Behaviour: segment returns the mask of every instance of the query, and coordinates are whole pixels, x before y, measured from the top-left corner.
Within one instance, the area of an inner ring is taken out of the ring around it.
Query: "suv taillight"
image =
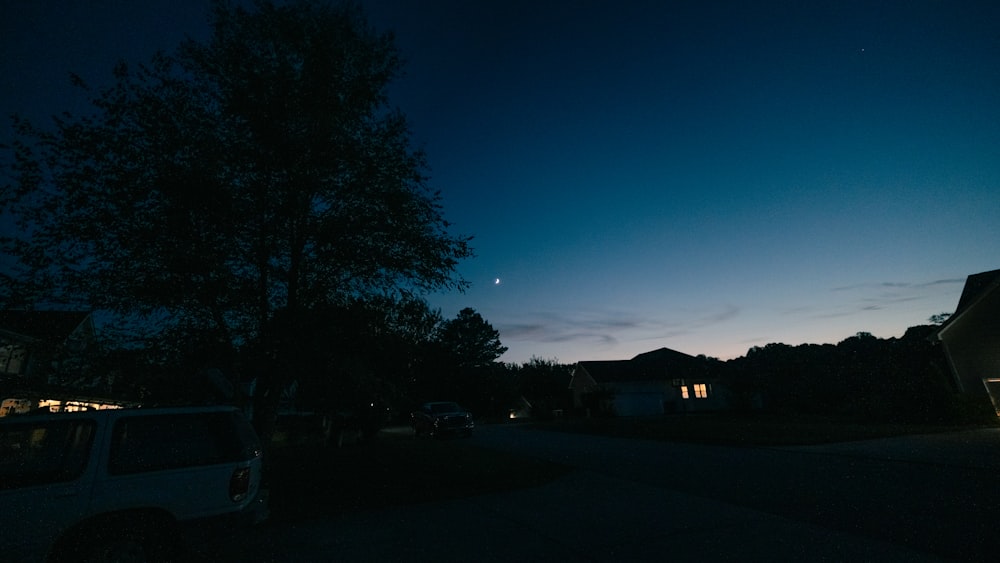
[[[251,469],[248,467],[236,469],[232,474],[229,485],[229,496],[233,502],[239,502],[245,499],[250,489],[250,483]]]

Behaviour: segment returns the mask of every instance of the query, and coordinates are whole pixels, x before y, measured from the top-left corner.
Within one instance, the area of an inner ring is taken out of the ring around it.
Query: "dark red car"
[[[411,423],[416,435],[426,434],[433,436],[440,436],[451,435],[468,436],[472,434],[474,427],[473,417],[469,412],[454,402],[426,402],[417,410],[411,413]]]

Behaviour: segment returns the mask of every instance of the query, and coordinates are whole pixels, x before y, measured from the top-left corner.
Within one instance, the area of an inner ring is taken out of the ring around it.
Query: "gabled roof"
[[[938,340],[942,334],[977,303],[1000,286],[1000,269],[968,275],[962,294],[955,311],[929,338]]]
[[[628,360],[615,360],[613,361],[582,361],[577,364],[583,369],[593,378],[596,383],[605,383],[625,381],[635,381]]]
[[[660,349],[640,354],[629,360],[599,361],[583,361],[578,364],[598,383],[634,382],[641,381],[662,381],[677,378],[703,377],[707,375],[704,360],[667,348]]]
[[[677,367],[699,365],[703,363],[700,359],[693,356],[664,347],[659,349],[637,355],[631,361],[636,363],[653,367],[657,366],[672,367]]]
[[[90,312],[72,311],[45,311],[1,310],[0,315],[0,332],[30,340],[58,342],[64,341],[90,317]]]
[[[976,301],[997,287],[1000,282],[1000,269],[984,272],[968,276],[964,289],[955,312],[952,316],[957,316],[963,312]]]

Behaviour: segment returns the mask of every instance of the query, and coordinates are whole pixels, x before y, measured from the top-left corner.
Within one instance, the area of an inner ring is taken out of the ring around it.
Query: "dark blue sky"
[[[373,25],[394,31],[407,62],[407,75],[394,86],[392,101],[411,117],[415,142],[428,151],[434,186],[443,192],[447,216],[461,233],[473,235],[478,257],[463,264],[460,271],[475,285],[468,293],[430,297],[449,318],[464,306],[474,307],[501,332],[506,361],[622,359],[662,346],[729,359],[768,342],[836,342],[859,331],[894,337],[933,314],[955,309],[965,275],[1000,267],[1000,32],[1000,5],[993,2],[748,2],[365,0]],[[0,109],[44,116],[68,106],[65,74],[72,69],[95,83],[108,76],[114,59],[145,60],[155,47],[172,48],[186,33],[204,37],[206,1],[95,2],[3,2]]]

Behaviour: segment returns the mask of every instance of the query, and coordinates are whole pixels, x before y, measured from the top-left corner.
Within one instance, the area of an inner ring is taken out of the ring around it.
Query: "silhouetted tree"
[[[751,348],[745,357],[726,362],[726,376],[737,397],[745,399],[753,393],[762,393],[765,408],[773,412],[795,415],[818,415],[878,422],[960,422],[977,420],[978,411],[968,406],[968,401],[956,392],[950,382],[946,363],[940,349],[932,345],[927,338],[936,326],[927,325],[909,328],[902,338],[881,339],[863,331],[834,345],[803,344],[795,347],[779,344]]]
[[[498,332],[474,309],[464,308],[455,318],[442,321],[436,328],[428,345],[418,359],[419,363],[413,395],[420,400],[457,400],[478,414],[492,414],[496,411],[507,408],[516,389],[513,376],[497,359],[508,349],[500,343]]]
[[[569,388],[569,383],[572,376],[572,367],[567,365],[559,364],[555,361],[533,357],[530,361],[521,365],[516,371],[519,393],[529,401],[532,406],[532,417],[545,418],[551,417],[553,409],[561,409],[568,411],[572,406],[572,397]]]
[[[403,405],[406,401],[415,372],[415,362],[428,346],[434,329],[440,322],[440,313],[431,310],[423,300],[410,296],[396,297],[382,296],[355,300],[321,311],[314,311],[307,323],[300,317],[295,326],[284,327],[280,331],[298,351],[292,358],[291,364],[300,383],[300,405],[311,410],[333,409],[351,411],[375,403],[380,408]]]
[[[465,287],[465,282],[455,276],[457,261],[470,255],[467,238],[450,235],[436,195],[426,185],[424,154],[412,149],[404,114],[387,106],[386,88],[402,67],[392,35],[372,31],[357,5],[302,0],[279,5],[262,0],[251,11],[222,1],[214,4],[212,37],[205,43],[188,40],[173,54],[158,53],[149,63],[132,68],[121,62],[114,70],[115,84],[91,97],[95,114],[81,118],[63,114],[49,131],[15,118],[14,160],[0,205],[16,218],[24,238],[4,240],[4,250],[21,261],[18,292],[175,325],[204,327],[215,341],[258,348],[261,370],[258,413],[272,412],[281,388],[293,374],[285,367],[297,347],[280,333],[314,311],[359,295]]]
[[[464,308],[457,314],[456,318],[444,321],[438,330],[435,339],[447,353],[453,356],[458,367],[482,367],[490,365],[502,356],[508,349],[501,343],[498,332],[477,312],[471,308]]]
[[[949,319],[952,313],[945,312],[944,312],[930,316],[927,321],[935,325],[940,325]]]

